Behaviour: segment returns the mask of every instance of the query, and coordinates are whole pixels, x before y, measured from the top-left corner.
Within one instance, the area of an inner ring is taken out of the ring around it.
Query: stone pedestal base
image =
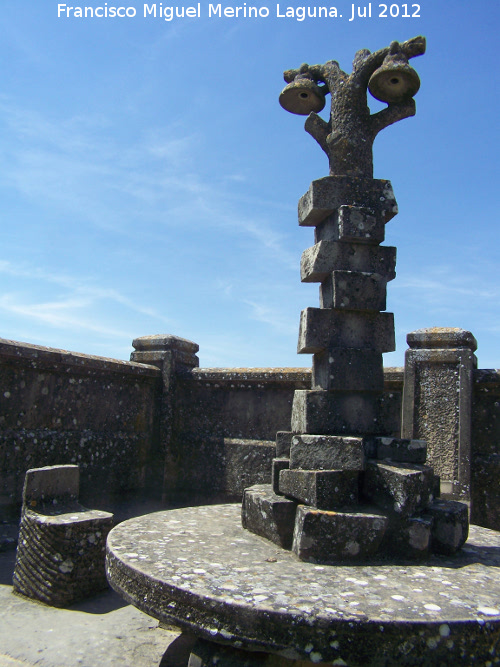
[[[282,457],[273,459],[272,483],[245,488],[242,506],[242,525],[248,530],[294,552],[302,560],[324,564],[363,562],[371,558],[425,559],[432,552],[452,555],[462,547],[468,536],[468,509],[465,504],[447,500],[439,500],[439,481],[431,468],[425,465],[426,446],[424,441],[387,437],[355,437],[305,434],[297,435],[280,432],[277,442],[277,450]]]
[[[472,526],[468,542],[456,556],[433,555],[425,564],[418,563],[327,566],[299,561],[294,554],[241,528],[239,504],[188,508],[156,513],[123,522],[111,531],[107,544],[107,572],[112,587],[142,611],[210,642],[250,652],[249,659],[258,651],[287,659],[356,667],[399,667],[409,665],[499,665],[500,619],[500,533]],[[219,667],[237,664],[219,662]]]
[[[292,660],[273,654],[261,652],[251,652],[217,644],[203,640],[199,640],[194,646],[188,662],[187,667],[227,667],[329,667],[331,663],[323,663],[313,662],[309,660]]]

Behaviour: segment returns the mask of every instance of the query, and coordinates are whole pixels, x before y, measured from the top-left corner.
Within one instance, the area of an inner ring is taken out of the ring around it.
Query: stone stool
[[[24,484],[22,514],[13,580],[14,591],[54,606],[63,607],[90,596],[107,587],[105,571],[105,547],[107,535],[113,525],[113,514],[103,511],[86,509],[78,503],[79,485],[79,469],[77,465],[63,465],[31,469],[27,471]]]

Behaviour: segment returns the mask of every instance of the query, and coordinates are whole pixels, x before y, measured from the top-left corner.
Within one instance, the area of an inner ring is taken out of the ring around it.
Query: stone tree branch
[[[409,101],[397,104],[391,104],[385,109],[370,116],[372,130],[375,136],[383,129],[394,123],[406,118],[414,116],[416,112],[416,105],[414,99],[410,99]]]
[[[323,150],[324,152],[328,154],[328,149],[327,138],[331,131],[331,123],[324,120],[315,112],[311,112],[305,122],[305,130],[316,140]]]

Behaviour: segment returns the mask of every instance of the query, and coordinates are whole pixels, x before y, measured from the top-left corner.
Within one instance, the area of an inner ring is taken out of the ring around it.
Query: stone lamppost
[[[243,526],[293,551],[303,560],[328,563],[365,559],[378,554],[416,558],[427,557],[432,551],[451,554],[461,548],[468,535],[467,506],[439,499],[439,480],[426,464],[426,442],[400,438],[384,400],[383,353],[395,350],[394,315],[386,312],[386,284],[395,277],[396,248],[381,246],[385,236],[385,224],[399,212],[390,181],[373,178],[372,146],[377,133],[392,123],[415,114],[414,96],[420,87],[419,77],[407,60],[425,52],[425,38],[417,37],[403,43],[394,42],[373,54],[363,48],[354,57],[352,74],[343,72],[336,61],[285,71],[284,77],[288,84],[280,95],[280,105],[292,113],[308,116],[304,126],[329,157],[330,175],[314,181],[298,205],[299,225],[315,227],[315,244],[302,253],[301,280],[320,283],[320,308],[306,308],[301,315],[298,352],[313,354],[312,389],[295,391],[290,431],[277,434],[277,451],[273,466],[273,484],[254,486],[245,491],[242,510]],[[367,102],[367,90],[388,107],[371,115]],[[329,93],[332,102],[328,122],[319,116]]]

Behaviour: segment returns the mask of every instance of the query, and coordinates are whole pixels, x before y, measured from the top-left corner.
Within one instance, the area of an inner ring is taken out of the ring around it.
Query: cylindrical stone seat
[[[63,465],[27,470],[23,492],[23,505],[13,582],[14,591],[56,607],[65,607],[94,594],[108,587],[105,572],[105,548],[107,535],[113,525],[113,514],[103,511],[86,509],[78,503],[79,483],[79,468],[75,465]]]

